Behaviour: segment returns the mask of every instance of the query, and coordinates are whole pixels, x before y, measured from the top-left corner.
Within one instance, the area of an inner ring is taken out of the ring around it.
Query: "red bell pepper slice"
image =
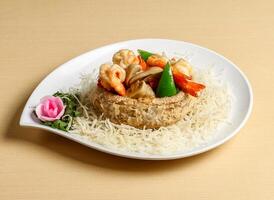
[[[205,85],[198,83],[197,83],[187,80],[188,79],[186,75],[179,73],[175,70],[173,70],[173,77],[176,84],[182,91],[195,97],[197,97],[199,92],[205,88]]]

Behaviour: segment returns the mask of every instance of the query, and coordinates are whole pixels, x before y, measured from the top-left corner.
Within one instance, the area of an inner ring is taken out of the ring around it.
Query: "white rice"
[[[204,145],[216,136],[216,129],[223,123],[227,122],[231,105],[231,95],[227,86],[224,85],[218,78],[218,77],[213,70],[195,72],[195,81],[206,84],[206,88],[191,106],[191,110],[185,118],[173,125],[166,127],[162,127],[157,130],[148,129],[142,130],[126,125],[118,125],[113,123],[108,120],[96,115],[89,101],[89,97],[97,86],[97,72],[83,76],[79,89],[81,102],[83,105],[85,112],[83,117],[78,117],[74,120],[72,132],[86,137],[93,142],[100,144],[108,148],[129,152],[135,152],[158,155],[163,155],[190,150],[195,147],[202,145]]]

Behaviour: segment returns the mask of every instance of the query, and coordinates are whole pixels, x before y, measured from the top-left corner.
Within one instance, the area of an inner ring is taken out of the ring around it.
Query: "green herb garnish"
[[[43,122],[44,125],[49,126],[53,128],[65,131],[69,131],[72,125],[73,119],[75,117],[77,117],[81,115],[77,108],[78,108],[79,104],[77,95],[73,95],[68,93],[63,93],[58,91],[54,94],[53,95],[53,96],[61,98],[65,106],[66,106],[64,116],[63,114],[62,118],[54,121],[49,121]]]
[[[70,117],[75,117],[80,116],[80,112],[76,110],[79,104],[77,99],[79,99],[77,94],[75,95],[74,95],[67,93],[62,93],[58,91],[54,94],[53,95],[53,96],[61,98],[63,102],[66,107],[64,116],[67,115],[72,116]]]

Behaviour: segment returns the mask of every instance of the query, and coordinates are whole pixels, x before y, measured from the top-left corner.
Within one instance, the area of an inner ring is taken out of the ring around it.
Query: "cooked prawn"
[[[100,68],[100,83],[105,89],[110,90],[111,90],[112,87],[116,92],[122,96],[123,96],[126,94],[126,90],[123,84],[124,80],[125,82],[126,73],[124,69],[118,65],[117,64],[111,65],[107,64],[103,64]]]
[[[180,73],[186,76],[187,79],[192,79],[192,67],[186,60],[182,59],[177,60],[177,62],[174,58],[174,60],[171,60],[171,66],[173,70],[175,70]]]
[[[109,83],[103,80],[99,79],[98,81],[98,85],[104,88],[109,91],[112,91],[113,89]]]
[[[148,68],[147,63],[143,60],[141,56],[138,56],[139,64],[142,68],[142,70],[146,70]]]
[[[102,64],[100,68],[100,71],[98,83],[100,85],[107,90],[110,91],[112,90],[112,88],[109,83],[109,79],[107,73],[108,69],[109,71],[110,65],[108,64]]]
[[[112,59],[114,64],[118,64],[119,65],[123,68],[126,69],[129,65],[134,64],[139,64],[139,60],[135,55],[133,51],[127,49],[123,49],[121,50],[120,50],[114,54],[113,59]]]
[[[159,54],[156,54],[149,56],[147,60],[147,64],[150,66],[157,66],[163,68],[164,68],[168,61],[168,58],[164,57],[166,56],[157,55]]]

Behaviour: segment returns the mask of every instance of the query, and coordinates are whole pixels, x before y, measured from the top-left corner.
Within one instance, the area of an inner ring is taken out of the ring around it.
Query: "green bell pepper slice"
[[[168,97],[176,95],[177,93],[176,87],[174,82],[172,73],[171,68],[169,62],[168,62],[165,67],[162,73],[158,86],[156,90],[156,96],[159,97]]]
[[[147,60],[151,55],[155,55],[153,53],[139,49],[138,48],[138,52],[143,60],[147,61]]]

